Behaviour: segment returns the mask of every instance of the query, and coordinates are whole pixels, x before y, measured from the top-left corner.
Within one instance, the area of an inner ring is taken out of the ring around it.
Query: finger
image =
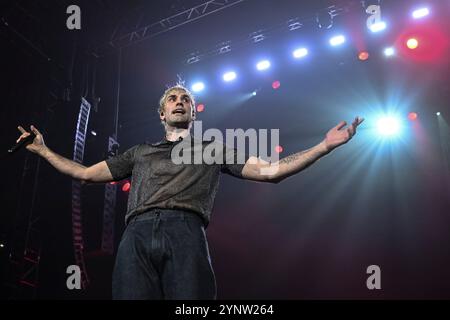
[[[356,117],[355,120],[356,126],[359,126],[364,120],[364,118]]]
[[[35,128],[32,124],[30,127],[34,134],[37,135],[41,135],[41,133],[37,130],[39,129]]]
[[[359,125],[366,119],[362,118],[359,118],[358,126]]]
[[[22,133],[26,133],[26,131],[22,126],[18,126],[18,130]]]
[[[31,134],[27,132],[23,133],[16,141],[17,144],[20,140],[21,140],[25,138]]]
[[[335,129],[338,130],[342,129],[347,123],[345,122],[347,121],[341,121],[336,127],[335,125]]]
[[[356,132],[357,127],[365,120],[362,118],[356,117],[353,123],[352,122],[353,132],[354,130],[353,134],[357,133]]]
[[[349,134],[350,138],[353,136],[355,131],[354,131],[353,127],[349,127],[348,129],[347,127],[347,131]]]

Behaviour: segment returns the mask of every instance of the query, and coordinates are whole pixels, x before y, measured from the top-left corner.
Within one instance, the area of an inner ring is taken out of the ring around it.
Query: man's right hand
[[[27,145],[26,149],[34,153],[40,154],[45,148],[46,147],[44,141],[42,134],[32,125],[30,128],[33,133],[34,133],[36,137],[34,138],[33,142]],[[17,139],[17,143],[24,139],[30,135],[30,133],[25,130],[22,126],[18,126],[18,130],[21,132],[21,136]]]

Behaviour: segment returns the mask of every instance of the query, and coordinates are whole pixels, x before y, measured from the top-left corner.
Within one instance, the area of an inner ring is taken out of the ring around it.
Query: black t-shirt
[[[133,216],[155,208],[180,209],[195,212],[201,216],[206,226],[209,224],[215,196],[217,192],[221,172],[237,177],[242,179],[242,170],[248,157],[245,153],[238,153],[236,149],[230,148],[221,142],[217,141],[203,141],[189,137],[173,142],[164,139],[157,143],[148,143],[137,145],[129,149],[124,153],[105,160],[115,181],[131,177],[131,187],[128,200],[128,207],[125,222],[126,224]]]

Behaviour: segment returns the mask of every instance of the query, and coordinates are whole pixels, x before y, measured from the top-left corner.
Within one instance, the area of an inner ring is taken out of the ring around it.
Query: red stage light
[[[359,53],[358,56],[359,60],[364,61],[368,59],[369,57],[369,53],[367,51],[363,51]]]
[[[272,88],[276,90],[277,89],[281,86],[281,85],[280,81],[276,80],[278,81],[274,81],[272,84]]]
[[[415,38],[411,38],[407,40],[407,44],[406,42],[408,48],[413,50],[417,48],[419,44],[418,40]]]
[[[431,63],[437,65],[447,66],[448,62],[448,53],[450,42],[444,24],[437,21],[436,22],[429,21],[425,24],[414,24],[405,29],[398,37],[395,42],[395,46],[398,50],[398,56],[405,58],[410,59],[416,62],[427,63]]]
[[[196,110],[197,108],[197,112],[203,112],[205,107],[204,104],[198,104]]]
[[[408,115],[408,119],[412,121],[415,121],[416,120],[418,116],[417,113],[413,112],[410,112]]]
[[[122,187],[122,191],[126,192],[130,192],[129,191],[131,187],[131,186],[130,182],[126,182]]]
[[[282,146],[279,145],[275,147],[275,152],[280,153],[284,150],[283,149]]]

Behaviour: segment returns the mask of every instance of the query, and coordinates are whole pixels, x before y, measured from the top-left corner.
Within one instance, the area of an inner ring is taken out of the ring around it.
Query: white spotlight
[[[194,83],[191,88],[193,92],[202,92],[200,91],[204,90],[205,86],[203,82],[196,82],[198,83]]]
[[[393,47],[389,47],[385,49],[384,52],[385,56],[389,57],[394,55],[395,53],[395,49]]]
[[[412,16],[414,19],[418,19],[426,16],[429,15],[429,9],[427,8],[419,8],[421,9],[414,10],[412,14]]]
[[[223,79],[225,82],[229,82],[235,79],[236,79],[237,76],[235,72],[231,71],[229,72],[228,72],[223,75]]]
[[[299,48],[295,50],[294,50],[292,54],[293,54],[293,57],[299,59],[297,58],[301,58],[307,55],[308,54],[308,50],[305,48]]]
[[[381,135],[386,136],[392,136],[399,133],[400,129],[400,122],[397,118],[390,116],[386,116],[388,117],[383,117],[378,120],[377,125],[378,131]]]
[[[339,36],[332,37],[329,42],[330,42],[330,45],[335,46],[337,46],[343,44],[345,41],[345,37],[342,35],[337,35]]]
[[[262,71],[267,69],[270,68],[270,61],[266,60],[264,60],[259,62],[258,62],[256,66],[259,71]]]

